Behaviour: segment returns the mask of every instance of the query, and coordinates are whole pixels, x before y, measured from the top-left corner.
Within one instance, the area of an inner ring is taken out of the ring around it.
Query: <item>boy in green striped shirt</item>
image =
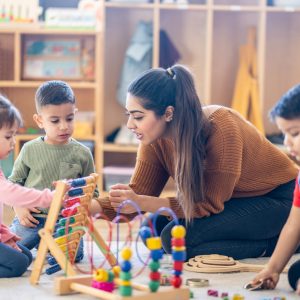
[[[35,96],[35,101],[37,113],[33,117],[39,128],[44,129],[46,134],[24,144],[18,157],[15,162],[12,173],[9,180],[20,185],[41,190],[46,188],[53,189],[52,183],[57,180],[78,178],[87,176],[95,172],[92,154],[88,148],[72,138],[74,127],[74,119],[76,111],[76,103],[74,94],[70,86],[66,82],[54,80],[43,83],[38,89]],[[22,238],[20,243],[30,249],[38,246],[40,239],[38,232],[44,226],[47,216],[48,209],[36,208],[31,209],[15,207],[16,216],[11,226],[11,230]],[[83,257],[83,242],[81,241],[76,257],[76,261],[80,261]],[[94,196],[98,197],[98,191],[96,191]]]

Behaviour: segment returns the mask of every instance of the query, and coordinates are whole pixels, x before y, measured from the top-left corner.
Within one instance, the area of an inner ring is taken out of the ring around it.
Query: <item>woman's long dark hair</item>
[[[145,109],[154,111],[157,116],[164,116],[167,106],[174,106],[174,112],[173,119],[171,123],[175,148],[175,181],[177,189],[177,195],[185,216],[187,222],[191,221],[195,204],[204,200],[204,162],[206,155],[206,143],[209,133],[209,122],[203,113],[201,104],[196,92],[194,81],[190,72],[186,67],[179,65],[175,65],[167,70],[160,68],[152,69],[145,72],[129,85],[128,92],[134,96],[141,99],[141,104]]]

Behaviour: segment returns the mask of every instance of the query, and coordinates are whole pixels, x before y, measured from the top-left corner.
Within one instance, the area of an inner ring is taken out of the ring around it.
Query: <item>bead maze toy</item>
[[[117,264],[117,260],[106,244],[98,231],[94,228],[88,213],[88,209],[95,189],[98,176],[96,173],[89,176],[68,181],[58,181],[45,225],[39,232],[41,239],[31,275],[30,280],[30,284],[37,284],[39,279],[49,250],[56,264],[47,270],[49,274],[53,273],[61,269],[65,272],[67,276],[76,275],[77,273],[74,267],[74,263],[80,240],[85,232],[82,228],[86,227],[90,230],[92,229],[94,239],[112,267]],[[65,218],[60,218],[58,224],[57,221],[60,213]],[[63,205],[64,209],[60,210]]]
[[[87,294],[101,299],[110,300],[137,300],[141,299],[148,300],[156,300],[159,296],[165,300],[188,300],[190,297],[190,291],[188,287],[182,285],[182,281],[181,276],[186,255],[185,246],[185,228],[179,224],[176,215],[168,208],[160,208],[157,213],[158,214],[166,209],[172,216],[176,223],[171,232],[172,236],[173,275],[171,279],[171,283],[174,287],[166,287],[160,288],[160,260],[163,256],[162,243],[155,229],[156,215],[153,220],[153,225],[149,220],[150,226],[142,226],[139,231],[139,237],[143,238],[146,242],[147,247],[150,251],[149,257],[150,263],[145,265],[150,268],[148,286],[137,283],[133,281],[131,260],[132,254],[130,247],[124,247],[120,252],[122,259],[118,266],[114,266],[111,270],[99,269],[92,275],[83,275],[60,277],[55,277],[55,289],[57,294],[62,295],[70,294],[76,292]],[[118,210],[118,214],[120,213],[122,206],[129,204],[135,206],[136,210],[141,214],[140,210],[135,203],[130,200],[126,200],[120,206]]]

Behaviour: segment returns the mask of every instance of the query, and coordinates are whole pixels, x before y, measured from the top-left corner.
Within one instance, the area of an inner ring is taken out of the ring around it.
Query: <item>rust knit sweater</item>
[[[298,171],[295,165],[288,157],[272,144],[252,125],[244,119],[236,112],[228,108],[220,107],[208,117],[211,124],[211,132],[207,142],[207,148],[206,168],[204,172],[204,192],[205,198],[198,203],[194,211],[194,217],[202,217],[220,213],[224,208],[224,203],[232,198],[239,198],[264,195],[280,185],[296,178]],[[140,145],[134,174],[131,179],[130,186],[138,195],[159,196],[169,177],[174,177],[174,145],[171,139],[161,139],[150,145]],[[178,217],[184,217],[183,212],[176,198],[170,198],[170,207]],[[105,213],[112,216],[112,209],[107,200],[102,202]]]

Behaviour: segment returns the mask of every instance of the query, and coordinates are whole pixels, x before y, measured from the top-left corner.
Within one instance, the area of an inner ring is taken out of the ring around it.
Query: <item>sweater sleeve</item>
[[[3,224],[0,224],[0,241],[1,243],[5,243],[11,239],[16,235],[10,231],[8,227]]]
[[[1,170],[0,173],[0,202],[11,206],[15,205],[25,207],[33,207],[37,206],[46,208],[50,206],[54,192],[55,191],[51,192],[48,188],[41,191],[20,186],[9,181],[5,177]]]
[[[153,146],[149,145],[146,146],[141,144],[138,151],[136,164],[135,167],[134,172],[131,178],[129,186],[134,190],[136,194],[143,195],[154,196],[158,197],[162,191],[166,183],[170,176],[168,172],[160,160],[156,151]]]
[[[26,148],[27,150],[26,143],[22,148],[16,160],[15,160],[12,172],[8,179],[12,182],[24,186],[30,170],[29,168],[26,164],[25,165],[24,158],[26,154]]]

